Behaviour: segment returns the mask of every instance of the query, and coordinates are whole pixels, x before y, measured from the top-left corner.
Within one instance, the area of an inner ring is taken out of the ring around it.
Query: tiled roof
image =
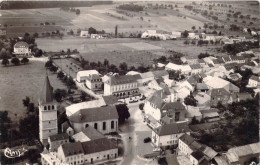
[[[179,139],[180,140],[185,143],[185,144],[189,146],[191,143],[195,141],[194,138],[193,138],[189,135],[187,134],[182,135]]]
[[[169,75],[169,73],[165,70],[156,70],[158,71],[154,71],[153,74],[155,77],[161,77]]]
[[[92,80],[97,80],[102,78],[97,74],[92,74],[90,75],[89,75],[87,79]]]
[[[103,99],[106,105],[112,105],[118,102],[118,100],[116,96],[111,95],[109,96],[102,96]]]
[[[230,95],[229,94],[229,93],[226,89],[222,88],[215,88],[217,89],[212,89],[211,93],[211,97],[218,96]]]
[[[190,65],[191,69],[198,69],[202,68],[200,64],[192,64]]]
[[[100,139],[106,137],[104,135],[94,128],[90,126],[89,126],[83,130],[82,131],[89,139],[93,140]]]
[[[207,85],[204,83],[197,83],[196,85],[196,89],[201,90],[205,90],[209,89]]]
[[[174,134],[178,134],[183,133],[190,132],[189,126],[188,126],[187,122],[182,122],[184,123],[176,123],[166,124],[159,127],[154,130],[156,134],[158,134],[160,136],[170,135]]]
[[[118,85],[123,84],[132,83],[137,81],[136,77],[132,75],[115,75],[117,76],[113,76],[109,78],[106,82],[107,84],[112,85]]]
[[[48,76],[46,74],[46,76],[43,87],[41,93],[40,99],[41,103],[46,104],[44,103],[49,103],[53,101],[53,88],[50,83]]]
[[[253,74],[250,78],[251,80],[258,81],[259,83],[260,78],[254,75]]]
[[[204,155],[202,151],[194,151],[196,152],[192,152],[191,154],[195,159],[200,160],[204,157]]]
[[[159,109],[161,109],[161,108],[164,104],[165,102],[159,97],[154,95],[152,96],[148,99],[149,102],[153,104]]]
[[[14,46],[14,48],[29,48],[29,46],[26,42],[21,41],[17,42]]]
[[[103,139],[99,139],[88,141],[81,143],[85,154],[90,154],[109,150],[118,148],[117,147],[117,146],[115,142],[111,140],[106,138],[101,138]]]
[[[153,72],[144,72],[146,73],[141,73],[141,78],[143,79],[147,78],[154,77],[154,76]]]
[[[105,107],[100,107],[92,108],[82,109],[79,111],[78,111],[70,116],[69,115],[69,120],[70,122],[79,123],[89,122],[100,121],[114,119],[118,119],[118,115],[117,110],[115,106],[103,106]]]
[[[60,133],[62,134],[58,134],[50,136],[49,137],[51,142],[55,141],[66,140],[64,139],[69,139],[69,135],[66,133]]]
[[[84,154],[84,151],[82,146],[80,142],[77,142],[73,143],[66,143],[62,145],[61,146],[64,153],[65,157],[71,156],[73,155]]]
[[[171,109],[178,110],[185,110],[185,106],[181,103],[176,101],[177,102],[172,102],[166,103],[162,106],[162,110],[167,110]]]

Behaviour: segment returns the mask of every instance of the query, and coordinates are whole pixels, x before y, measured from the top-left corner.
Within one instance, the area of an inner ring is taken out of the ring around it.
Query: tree
[[[81,93],[80,97],[82,101],[86,101],[87,94],[85,92],[81,91]]]
[[[7,53],[5,48],[2,48],[0,54],[0,60],[2,57],[2,59],[7,57]]]
[[[193,95],[191,95],[187,96],[184,100],[184,102],[186,105],[197,106],[197,102],[198,102],[194,97]]]
[[[59,68],[53,65],[50,67],[50,71],[52,72],[56,72],[58,69]]]
[[[97,34],[97,30],[92,27],[91,26],[88,30],[89,34]]]
[[[7,58],[3,58],[2,62],[2,66],[3,65],[7,66],[9,64],[9,60]]]
[[[119,68],[123,71],[127,71],[128,66],[127,65],[124,61],[123,63],[120,63]]]
[[[35,108],[34,103],[29,103],[27,107],[27,111],[28,113],[36,111],[35,110]]]
[[[37,49],[35,52],[34,56],[37,57],[41,57],[43,53],[41,49]]]
[[[183,37],[186,38],[188,37],[189,33],[186,29],[182,34]]]
[[[59,71],[57,75],[57,78],[61,79],[65,76],[63,72],[61,71]]]
[[[79,15],[80,14],[80,10],[78,9],[76,9],[76,15]]]
[[[57,102],[61,102],[63,98],[65,98],[67,95],[67,91],[64,89],[56,89],[54,92],[54,98],[55,98]]]
[[[49,60],[45,63],[45,67],[48,68],[49,68],[54,65],[53,64],[53,63],[51,59]]]
[[[195,30],[197,28],[194,26],[192,26],[192,29]]]
[[[26,107],[28,107],[30,103],[30,99],[27,95],[26,98],[21,101],[23,101],[23,105]]]
[[[193,125],[201,123],[196,119],[195,115],[192,119],[191,124]]]
[[[29,62],[29,59],[25,57],[21,60],[21,63],[25,64]]]
[[[139,104],[139,109],[142,110],[143,110],[144,106],[144,103],[140,103],[142,104]]]
[[[33,37],[36,38],[40,35],[36,32],[36,33],[33,34]]]
[[[11,63],[13,63],[15,65],[19,65],[20,64],[20,60],[18,58],[14,57],[13,59],[12,57]]]
[[[119,119],[119,124],[125,123],[123,122],[130,117],[129,109],[128,108],[126,104],[119,104],[117,105],[116,106],[117,111],[119,116],[119,117],[118,121]]]

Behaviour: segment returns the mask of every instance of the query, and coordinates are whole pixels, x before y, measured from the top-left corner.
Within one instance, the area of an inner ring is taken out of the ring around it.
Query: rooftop
[[[22,41],[17,42],[14,46],[14,48],[29,48],[29,46],[26,42]]]
[[[89,122],[100,121],[114,119],[118,119],[118,115],[117,110],[115,106],[105,106],[103,107],[90,108],[82,109],[81,110],[75,113],[68,117],[70,122],[78,123]]]
[[[41,93],[40,99],[41,103],[44,103],[42,104],[53,102],[53,88],[50,83],[48,75],[46,75],[46,76],[43,87]]]
[[[187,122],[183,122],[181,123],[176,123],[166,124],[159,127],[154,130],[156,134],[158,134],[160,136],[170,135],[174,134],[178,134],[183,133],[190,132],[190,130]]]
[[[137,77],[134,75],[114,75],[116,76],[111,76],[105,83],[109,84],[110,85],[115,85],[126,84],[130,83],[137,82]]]
[[[60,133],[62,134],[58,134],[50,136],[49,137],[49,138],[51,142],[56,141],[65,140],[69,139],[69,135],[66,133]]]

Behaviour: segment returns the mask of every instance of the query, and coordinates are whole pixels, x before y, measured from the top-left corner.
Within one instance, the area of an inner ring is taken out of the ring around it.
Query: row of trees
[[[18,66],[16,65],[20,65],[21,64],[19,63],[26,64],[29,62],[29,59],[25,57],[20,60],[18,60],[20,59],[15,57],[11,59],[11,62],[12,64]],[[8,58],[3,58],[2,63],[2,65],[6,66],[10,64],[8,63],[10,63]]]
[[[135,11],[136,12],[143,11],[143,9],[144,7],[139,5],[129,4],[122,4],[124,5],[120,5],[116,8],[119,9],[124,10]]]
[[[119,68],[115,65],[110,63],[106,58],[102,64],[100,61],[96,62],[90,62],[86,60],[83,58],[79,59],[75,59],[81,62],[81,67],[84,69],[94,69],[98,71],[102,74],[106,74],[110,72],[117,73],[124,75],[125,74],[129,71],[137,71],[143,73],[149,71],[150,68],[142,65],[138,67],[137,68],[133,66],[129,67],[125,62],[119,64]]]
[[[78,9],[71,7],[72,8],[67,7],[63,7],[59,9],[61,10],[71,12],[75,12],[77,16],[78,15],[80,14],[80,9]]]
[[[255,42],[248,41],[250,42],[242,42],[238,43],[230,44],[223,46],[223,47],[222,51],[225,52],[226,52],[232,55],[236,55],[236,54],[241,52],[250,50],[251,49],[259,48],[259,41]]]

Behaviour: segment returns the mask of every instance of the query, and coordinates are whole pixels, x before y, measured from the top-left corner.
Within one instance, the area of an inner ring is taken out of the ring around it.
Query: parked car
[[[153,152],[161,152],[161,148],[155,148],[154,147]]]
[[[138,102],[138,100],[130,100],[129,103],[133,103]]]
[[[139,100],[141,101],[146,99],[146,97],[145,96],[141,96],[143,97]]]

